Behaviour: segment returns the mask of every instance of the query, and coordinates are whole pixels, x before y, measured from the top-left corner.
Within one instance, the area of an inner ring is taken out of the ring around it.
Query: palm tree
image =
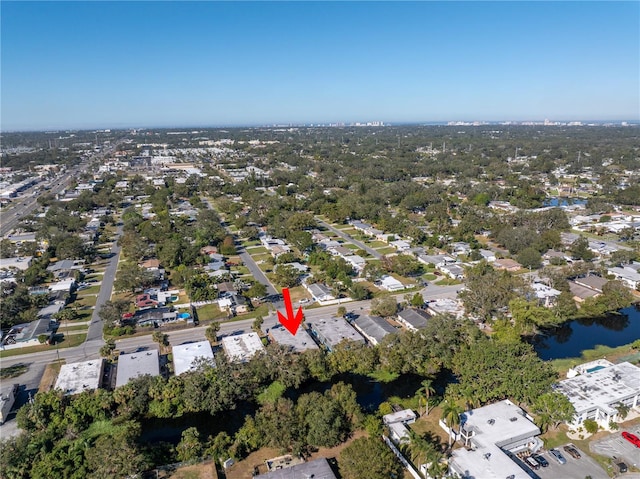
[[[446,400],[443,407],[442,418],[449,429],[449,448],[452,444],[453,434],[453,426],[460,424],[460,414],[464,411],[459,405],[452,401]]]
[[[425,405],[425,415],[428,415],[429,411],[429,401],[430,395],[435,393],[435,389],[433,385],[433,380],[431,379],[426,379],[421,382],[421,385],[424,391]]]

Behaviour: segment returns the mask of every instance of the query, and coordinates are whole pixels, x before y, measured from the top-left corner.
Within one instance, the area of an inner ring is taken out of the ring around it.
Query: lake
[[[594,348],[598,345],[613,347],[622,346],[640,338],[640,306],[634,306],[621,310],[620,314],[612,315],[604,318],[572,320],[559,327],[535,338],[533,342],[534,348],[541,359],[546,360],[561,359],[581,356],[582,351]]]

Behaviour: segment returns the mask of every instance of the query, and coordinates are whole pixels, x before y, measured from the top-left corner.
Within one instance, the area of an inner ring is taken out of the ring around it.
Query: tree
[[[157,343],[160,347],[169,345],[169,339],[167,334],[163,333],[160,331],[154,331],[152,335],[152,340]]]
[[[402,477],[402,467],[393,453],[380,439],[376,438],[366,437],[355,440],[341,452],[338,463],[341,475],[344,479],[388,479],[391,477]]]
[[[557,392],[549,392],[541,395],[536,398],[532,406],[532,410],[537,416],[537,423],[544,432],[549,427],[556,429],[562,422],[571,422],[575,414],[575,409],[573,405],[565,395]]]
[[[463,301],[467,313],[486,321],[494,316],[503,316],[510,301],[515,297],[516,291],[523,288],[523,280],[519,277],[515,277],[507,271],[495,271],[486,261],[482,261],[476,265],[466,269],[466,275],[465,290],[461,292],[459,296]]]
[[[235,242],[233,237],[228,235],[227,237],[226,235],[220,247],[220,253],[226,256],[230,256],[236,254]]]
[[[264,318],[263,320],[262,316],[257,316],[254,320],[252,324],[252,328],[255,332],[260,333],[261,333],[261,329],[263,322],[264,324]]]
[[[421,386],[420,392],[424,391],[425,409],[425,415],[428,415],[429,411],[429,403],[430,395],[435,393],[435,389],[433,385],[433,380],[428,378],[421,382]]]
[[[117,278],[113,286],[119,291],[125,291],[129,290],[133,293],[136,289],[148,286],[153,283],[153,274],[133,263],[124,263],[121,267],[117,274]]]
[[[217,342],[217,334],[220,329],[220,325],[218,322],[214,321],[206,328],[205,332],[205,336],[212,344]]]
[[[445,423],[449,429],[449,447],[451,447],[453,439],[453,427],[460,424],[460,415],[464,412],[461,407],[454,402],[448,400],[444,402],[442,414],[442,418]]]
[[[115,349],[115,341],[111,340],[109,340],[101,347],[100,352],[101,357],[106,357],[106,358],[110,357],[113,352]]]
[[[573,242],[569,248],[573,259],[580,259],[586,261],[590,261],[596,256],[589,248],[589,242],[587,238],[583,236],[581,236]]]
[[[591,434],[595,434],[599,430],[599,426],[597,422],[595,420],[591,419],[585,419],[583,422],[584,429],[585,429],[587,433]]]
[[[345,306],[339,306],[337,310],[337,315],[340,316],[344,316],[347,312],[347,310]]]
[[[523,267],[528,268],[537,269],[542,266],[541,255],[536,249],[530,247],[522,250],[517,256],[517,260]]]
[[[395,298],[391,296],[384,296],[386,297],[377,298],[373,299],[371,305],[371,312],[376,315],[384,317],[389,317],[395,315],[397,311],[398,306]]]
[[[419,308],[423,306],[424,304],[424,299],[421,293],[417,292],[412,297],[410,302],[411,306]]]
[[[179,461],[190,461],[199,458],[202,454],[202,444],[200,440],[200,435],[196,427],[190,427],[182,432],[180,443],[176,447]]]
[[[454,356],[452,369],[458,378],[460,385],[464,388],[468,388],[481,403],[510,398],[518,402],[526,402],[530,404],[540,395],[548,392],[557,376],[549,364],[541,360],[530,345],[519,341],[499,341],[480,336],[468,346],[460,349]]]
[[[299,280],[299,274],[297,270],[293,267],[289,265],[278,265],[275,269],[275,282],[280,286],[289,288],[294,286],[298,284]]]
[[[248,297],[253,298],[262,298],[267,294],[267,290],[266,286],[262,283],[255,281],[251,286],[246,293]]]
[[[630,411],[630,407],[627,405],[623,403],[620,402],[615,406],[618,414],[621,420],[625,420],[628,415]]]

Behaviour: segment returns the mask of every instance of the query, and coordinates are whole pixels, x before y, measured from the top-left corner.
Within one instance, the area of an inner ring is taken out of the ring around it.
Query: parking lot
[[[640,467],[640,448],[638,448],[622,437],[622,432],[624,431],[632,433],[640,437],[640,424],[633,427],[614,432],[606,437],[603,438],[590,444],[590,450],[597,454],[623,461],[629,466]]]
[[[566,460],[566,464],[560,464],[547,450],[538,454],[542,456],[548,461],[549,466],[545,468],[541,467],[534,472],[536,476],[542,479],[583,479],[589,475],[594,479],[608,479],[609,475],[602,468],[599,464],[583,452],[579,450],[582,458],[576,459],[563,450],[564,444],[556,449],[558,449]]]

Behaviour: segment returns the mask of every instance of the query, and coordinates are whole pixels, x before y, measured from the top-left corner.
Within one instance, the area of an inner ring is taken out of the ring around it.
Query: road
[[[237,248],[237,253],[254,278],[265,286],[267,291],[267,295],[275,295],[279,293],[278,291],[265,275],[251,256],[241,244]],[[204,202],[207,204],[208,208],[215,211],[209,199],[204,199]],[[228,226],[224,226],[226,233],[235,237]]]
[[[321,220],[316,217],[316,220],[319,224],[328,229],[342,238],[346,241],[351,243],[355,245],[377,259],[381,259],[383,255],[374,249],[367,246],[363,243],[359,241],[354,239],[349,235],[327,223]]]

